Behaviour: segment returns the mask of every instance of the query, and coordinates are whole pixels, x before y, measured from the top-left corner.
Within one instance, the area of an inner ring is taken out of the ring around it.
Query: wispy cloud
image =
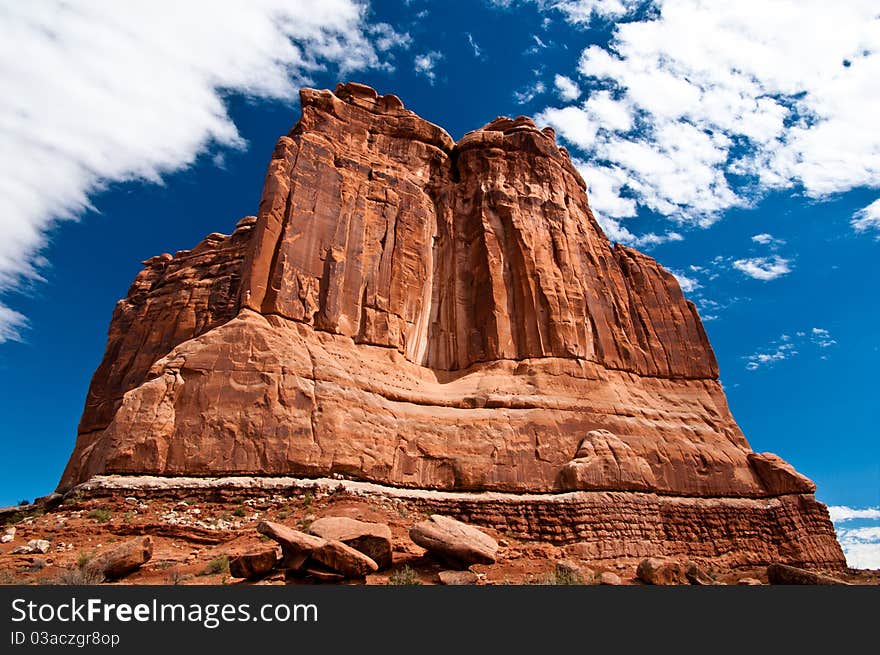
[[[113,182],[139,180],[157,183],[167,174],[193,164],[206,151],[247,146],[227,112],[226,98],[231,94],[295,102],[297,87],[310,82],[312,75],[332,65],[343,74],[368,68],[387,67],[378,52],[408,45],[408,38],[387,25],[368,22],[366,5],[358,0],[259,0],[237,3],[151,1],[116,2],[46,0],[42,2],[11,2],[0,5],[0,62],[0,86],[8,91],[0,95],[0,193],[4,203],[0,219],[0,291],[9,292],[27,279],[40,279],[40,253],[55,222],[75,218],[90,207],[92,196]],[[26,319],[8,306],[0,305],[0,342],[20,337]]]
[[[791,260],[776,255],[769,257],[755,257],[735,260],[732,264],[734,268],[740,271],[749,277],[759,280],[768,281],[774,280],[791,272]]]
[[[783,334],[767,346],[749,355],[742,357],[746,362],[745,368],[750,371],[754,371],[794,357],[800,354],[804,348],[812,349],[815,354],[816,348],[825,349],[838,344],[827,329],[815,327],[808,331],[804,330],[795,331],[792,335]],[[827,354],[820,354],[818,358],[827,359]]]
[[[395,49],[408,49],[412,44],[412,37],[407,33],[398,31],[388,23],[378,23],[368,27],[367,32],[372,38],[373,44],[377,50],[384,52]]]
[[[837,344],[837,341],[832,338],[829,331],[826,329],[813,327],[810,332],[810,338],[813,343],[821,348],[826,348]]]
[[[519,104],[525,104],[532,101],[537,96],[544,93],[546,91],[546,87],[542,81],[538,80],[513,94],[514,100]]]
[[[476,42],[472,34],[468,32],[469,33],[465,33],[467,39],[473,51],[475,57],[478,59],[482,58],[483,53],[482,49]]]
[[[768,233],[761,233],[752,236],[750,240],[760,245],[773,246],[784,245],[785,241],[781,239],[777,239]]]
[[[29,324],[26,317],[22,314],[0,303],[0,343],[8,341],[23,341],[23,333]]]
[[[863,232],[869,230],[875,230],[880,231],[880,198],[869,205],[861,209],[855,213],[851,222],[854,229],[859,232]],[[880,238],[880,233],[877,237]]]
[[[532,37],[533,44],[524,52],[528,55],[530,54],[532,55],[537,54],[548,47],[548,44],[543,41],[539,36],[533,34]]]
[[[414,71],[418,74],[423,75],[428,78],[429,82],[433,84],[436,78],[436,74],[435,69],[437,65],[444,57],[442,53],[438,51],[432,51],[422,54],[416,55],[414,59]]]

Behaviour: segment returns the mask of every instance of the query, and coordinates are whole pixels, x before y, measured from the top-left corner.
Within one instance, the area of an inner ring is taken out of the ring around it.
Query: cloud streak
[[[232,3],[158,1],[114,3],[84,0],[76,3],[49,0],[38,3],[4,3],[0,9],[0,60],[15,64],[0,67],[0,86],[11,91],[0,97],[0,197],[4,197],[4,210],[0,216],[0,291],[10,292],[27,279],[40,280],[40,253],[56,220],[73,219],[91,207],[91,197],[114,182],[140,180],[158,184],[165,175],[194,164],[200,154],[214,148],[242,148],[246,145],[228,114],[224,98],[229,93],[293,102],[298,86],[309,83],[312,75],[332,65],[344,73],[383,65],[378,52],[408,46],[408,39],[386,24],[370,25],[365,4],[356,0],[305,0],[294,3],[272,0]],[[0,304],[0,341],[20,338],[25,317]]]

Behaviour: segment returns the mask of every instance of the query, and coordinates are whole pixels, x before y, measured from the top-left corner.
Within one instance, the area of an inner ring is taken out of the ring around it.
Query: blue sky
[[[592,204],[609,236],[647,251],[676,274],[705,319],[732,410],[755,450],[776,452],[817,482],[821,501],[869,513],[839,521],[853,541],[853,557],[880,567],[880,514],[880,448],[875,370],[880,370],[877,256],[880,246],[880,18],[872,2],[740,2],[708,12],[695,0],[582,0],[435,2],[421,0],[288,2],[264,0],[233,6],[124,3],[112,10],[82,1],[76,10],[52,3],[0,3],[0,192],[6,204],[0,248],[0,506],[52,491],[71,450],[90,377],[102,356],[111,312],[148,256],[190,247],[212,231],[229,232],[240,217],[256,212],[262,181],[275,140],[298,120],[297,87],[333,87],[339,80],[357,80],[400,96],[407,106],[458,137],[500,115],[529,114],[554,127],[585,175]]]

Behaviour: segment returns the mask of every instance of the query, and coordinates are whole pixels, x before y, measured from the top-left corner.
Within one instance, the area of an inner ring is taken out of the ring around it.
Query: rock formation
[[[549,128],[540,131],[529,118],[498,118],[455,143],[445,131],[405,109],[399,99],[350,82],[332,92],[303,89],[301,121],[277,144],[270,163],[257,217],[244,218],[230,236],[212,234],[192,250],[151,258],[113,314],[105,357],[92,380],[74,451],[60,483],[62,491],[97,474],[346,476],[403,487],[516,492],[624,492],[671,497],[751,498],[796,497],[805,522],[819,527],[806,550],[797,547],[808,535],[791,534],[798,561],[843,562],[826,510],[811,496],[815,485],[773,454],[754,454],[730,413],[718,377],[717,364],[694,305],[685,299],[674,277],[648,256],[608,241],[593,217],[582,179]]]

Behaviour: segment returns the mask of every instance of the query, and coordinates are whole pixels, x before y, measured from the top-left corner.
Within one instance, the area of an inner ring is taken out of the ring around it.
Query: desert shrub
[[[99,523],[104,523],[109,522],[112,516],[111,512],[109,510],[102,508],[97,508],[88,512],[87,517],[88,518],[96,520]]]
[[[403,567],[395,571],[389,576],[388,585],[420,585],[421,583],[417,576],[416,572],[406,563]]]
[[[228,556],[224,555],[212,559],[206,566],[200,574],[203,576],[229,572],[229,560]]]
[[[104,581],[104,577],[102,573],[92,568],[85,566],[79,566],[66,569],[60,573],[54,582],[58,585],[72,585],[76,586],[89,585],[98,585]]]

